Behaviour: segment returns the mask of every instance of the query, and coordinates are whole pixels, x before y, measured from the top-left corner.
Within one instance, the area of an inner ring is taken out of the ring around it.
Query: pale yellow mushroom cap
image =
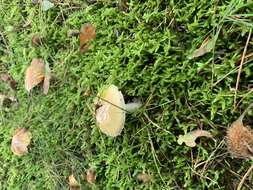
[[[95,101],[96,108],[95,112],[96,118],[96,122],[101,131],[107,135],[110,136],[114,137],[120,135],[121,132],[124,126],[125,120],[125,102],[122,94],[115,85],[110,85],[102,90],[102,92],[98,94],[98,96]]]

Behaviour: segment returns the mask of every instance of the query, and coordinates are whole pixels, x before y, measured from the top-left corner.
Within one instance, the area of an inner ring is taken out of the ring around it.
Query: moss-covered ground
[[[166,190],[226,189],[230,190],[236,187],[252,162],[232,158],[227,152],[224,140],[227,128],[253,100],[252,87],[253,82],[252,71],[253,67],[252,40],[250,39],[242,71],[234,110],[234,98],[238,69],[247,38],[253,27],[253,3],[249,0],[173,1],[152,0],[140,1],[134,0],[128,1],[128,10],[125,9],[121,1],[99,1],[92,3],[79,0],[54,1],[55,6],[47,11],[42,11],[39,4],[34,4],[29,0],[0,0],[0,73],[9,72],[18,83],[18,88],[16,92],[11,91],[3,81],[0,86],[1,94],[14,95],[19,99],[19,105],[1,109],[0,122],[0,190],[20,190],[69,189],[67,177],[73,173],[84,189],[113,190],[141,189]],[[127,115],[125,127],[121,135],[116,138],[107,137],[96,127],[93,112],[93,100],[100,88],[107,84],[116,84],[129,102],[137,98],[144,102],[144,106],[137,112]],[[33,58],[41,58],[48,63],[54,76],[47,96],[43,95],[40,86],[34,88],[29,95],[24,88],[25,70],[30,64]],[[30,130],[33,136],[29,153],[21,157],[13,155],[10,148],[11,141],[14,131],[21,126]],[[71,29],[80,29],[84,23],[90,23],[96,27],[97,36],[91,43],[90,50],[84,53],[79,53],[79,41],[77,37],[67,38],[67,32]],[[177,143],[178,136],[200,128],[210,131],[215,139],[201,138],[197,140],[197,146],[192,148]],[[200,57],[189,59],[193,51],[197,49],[208,36],[216,41],[213,50]],[[96,169],[96,182],[90,188],[85,179],[86,172],[89,167]],[[36,33],[40,33],[45,38],[41,47],[32,47],[30,38]],[[145,184],[137,180],[136,176],[143,172],[153,175],[153,180]],[[252,174],[244,183],[244,189],[253,189]],[[245,119],[245,123],[252,124],[252,113],[250,112]]]

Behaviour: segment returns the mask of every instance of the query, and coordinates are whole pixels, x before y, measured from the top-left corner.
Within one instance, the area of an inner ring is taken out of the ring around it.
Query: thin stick
[[[160,178],[164,184],[166,184],[160,172],[157,162],[158,161],[160,165],[161,165],[160,161],[158,159],[156,154],[155,153],[154,145],[153,144],[149,130],[147,128],[148,134],[148,136],[151,147],[151,151],[155,165],[159,176],[160,176]]]
[[[237,78],[235,91],[234,98],[234,107],[233,111],[235,111],[236,105],[237,92],[239,85],[240,77],[241,73],[244,60],[247,50],[247,49],[251,35],[251,29],[248,35],[248,36],[244,49],[240,64],[240,66],[238,72]]]
[[[253,169],[253,164],[247,171],[241,180],[237,188],[237,190],[240,190],[242,188],[243,184],[248,176],[251,172]]]
[[[100,99],[101,99],[101,100],[106,102],[112,105],[113,106],[114,106],[122,110],[122,111],[129,112],[127,110],[119,106],[114,104],[107,100],[99,96],[95,96]]]

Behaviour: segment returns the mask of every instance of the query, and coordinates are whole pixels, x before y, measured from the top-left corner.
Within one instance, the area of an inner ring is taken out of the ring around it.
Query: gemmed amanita
[[[95,100],[95,112],[96,122],[101,131],[107,135],[113,137],[120,135],[125,123],[125,116],[126,112],[132,112],[141,107],[143,105],[139,102],[125,104],[124,98],[122,94],[115,85],[111,85],[104,88],[103,89],[100,93],[98,93],[97,97]]]

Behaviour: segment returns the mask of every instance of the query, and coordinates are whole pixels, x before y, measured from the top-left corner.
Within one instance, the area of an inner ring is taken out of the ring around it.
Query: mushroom
[[[101,131],[107,135],[113,137],[119,136],[124,126],[125,120],[125,116],[126,112],[132,112],[141,107],[143,105],[139,102],[136,102],[125,104],[124,98],[122,94],[115,85],[111,85],[104,88],[103,89],[100,93],[98,93],[97,97],[95,100],[95,112],[96,122]]]

